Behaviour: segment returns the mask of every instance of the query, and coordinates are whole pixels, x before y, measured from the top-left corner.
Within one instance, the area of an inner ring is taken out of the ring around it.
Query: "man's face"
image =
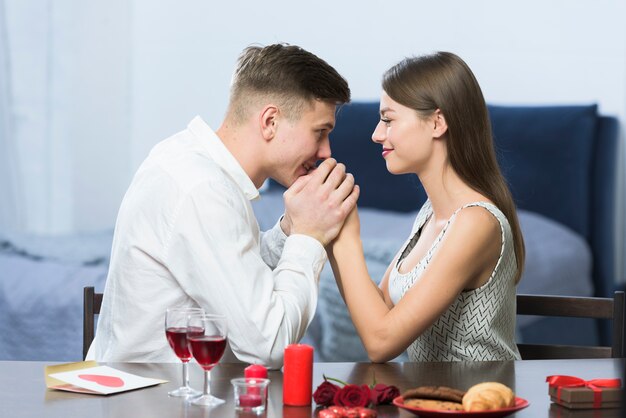
[[[275,163],[273,169],[272,178],[286,187],[291,186],[298,177],[305,175],[311,170],[315,168],[318,160],[329,158],[331,154],[329,135],[335,124],[335,104],[318,100],[313,100],[310,106],[306,106],[298,120],[288,120],[284,118],[280,119],[274,144],[276,155]]]

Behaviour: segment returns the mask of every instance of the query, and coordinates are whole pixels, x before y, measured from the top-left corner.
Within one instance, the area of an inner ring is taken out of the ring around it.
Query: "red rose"
[[[317,405],[328,406],[332,405],[335,394],[340,389],[339,386],[334,384],[327,381],[325,381],[319,385],[313,394],[313,399]]]
[[[357,385],[349,384],[340,389],[335,393],[334,400],[334,404],[347,407],[355,407],[359,406],[364,407],[370,403],[371,395],[369,387],[366,385],[359,386]]]
[[[398,388],[392,385],[390,386],[380,383],[374,386],[371,390],[371,400],[374,405],[385,404],[391,403],[395,397],[400,395]]]

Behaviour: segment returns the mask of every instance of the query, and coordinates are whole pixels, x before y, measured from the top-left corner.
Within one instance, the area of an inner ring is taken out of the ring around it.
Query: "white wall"
[[[350,82],[354,99],[376,99],[380,91],[380,77],[384,70],[406,56],[439,50],[450,50],[462,56],[474,70],[489,102],[512,104],[551,104],[599,102],[601,113],[616,114],[626,121],[626,8],[623,1],[552,1],[528,0],[512,2],[490,0],[419,2],[413,1],[381,2],[336,1],[322,0],[303,6],[290,1],[276,0],[271,5],[236,1],[215,3],[201,0],[186,1],[183,6],[156,8],[152,0],[135,0],[132,16],[133,58],[133,164],[137,165],[152,145],[165,135],[180,130],[193,115],[200,114],[216,128],[226,107],[228,81],[237,55],[248,44],[256,42],[265,44],[280,41],[298,44],[318,54],[338,69]]]

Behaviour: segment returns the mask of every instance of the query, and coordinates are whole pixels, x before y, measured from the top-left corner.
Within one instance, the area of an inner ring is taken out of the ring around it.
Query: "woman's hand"
[[[331,251],[343,242],[346,242],[350,240],[360,240],[360,220],[357,207],[355,206],[353,210],[349,214],[346,219],[338,235],[335,240],[333,240],[329,246]]]

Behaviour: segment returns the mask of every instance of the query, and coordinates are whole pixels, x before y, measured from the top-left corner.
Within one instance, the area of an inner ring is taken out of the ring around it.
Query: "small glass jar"
[[[266,410],[268,391],[269,379],[259,378],[235,378],[231,380],[234,390],[234,398],[235,408],[237,411],[250,412],[257,414],[261,414]]]

